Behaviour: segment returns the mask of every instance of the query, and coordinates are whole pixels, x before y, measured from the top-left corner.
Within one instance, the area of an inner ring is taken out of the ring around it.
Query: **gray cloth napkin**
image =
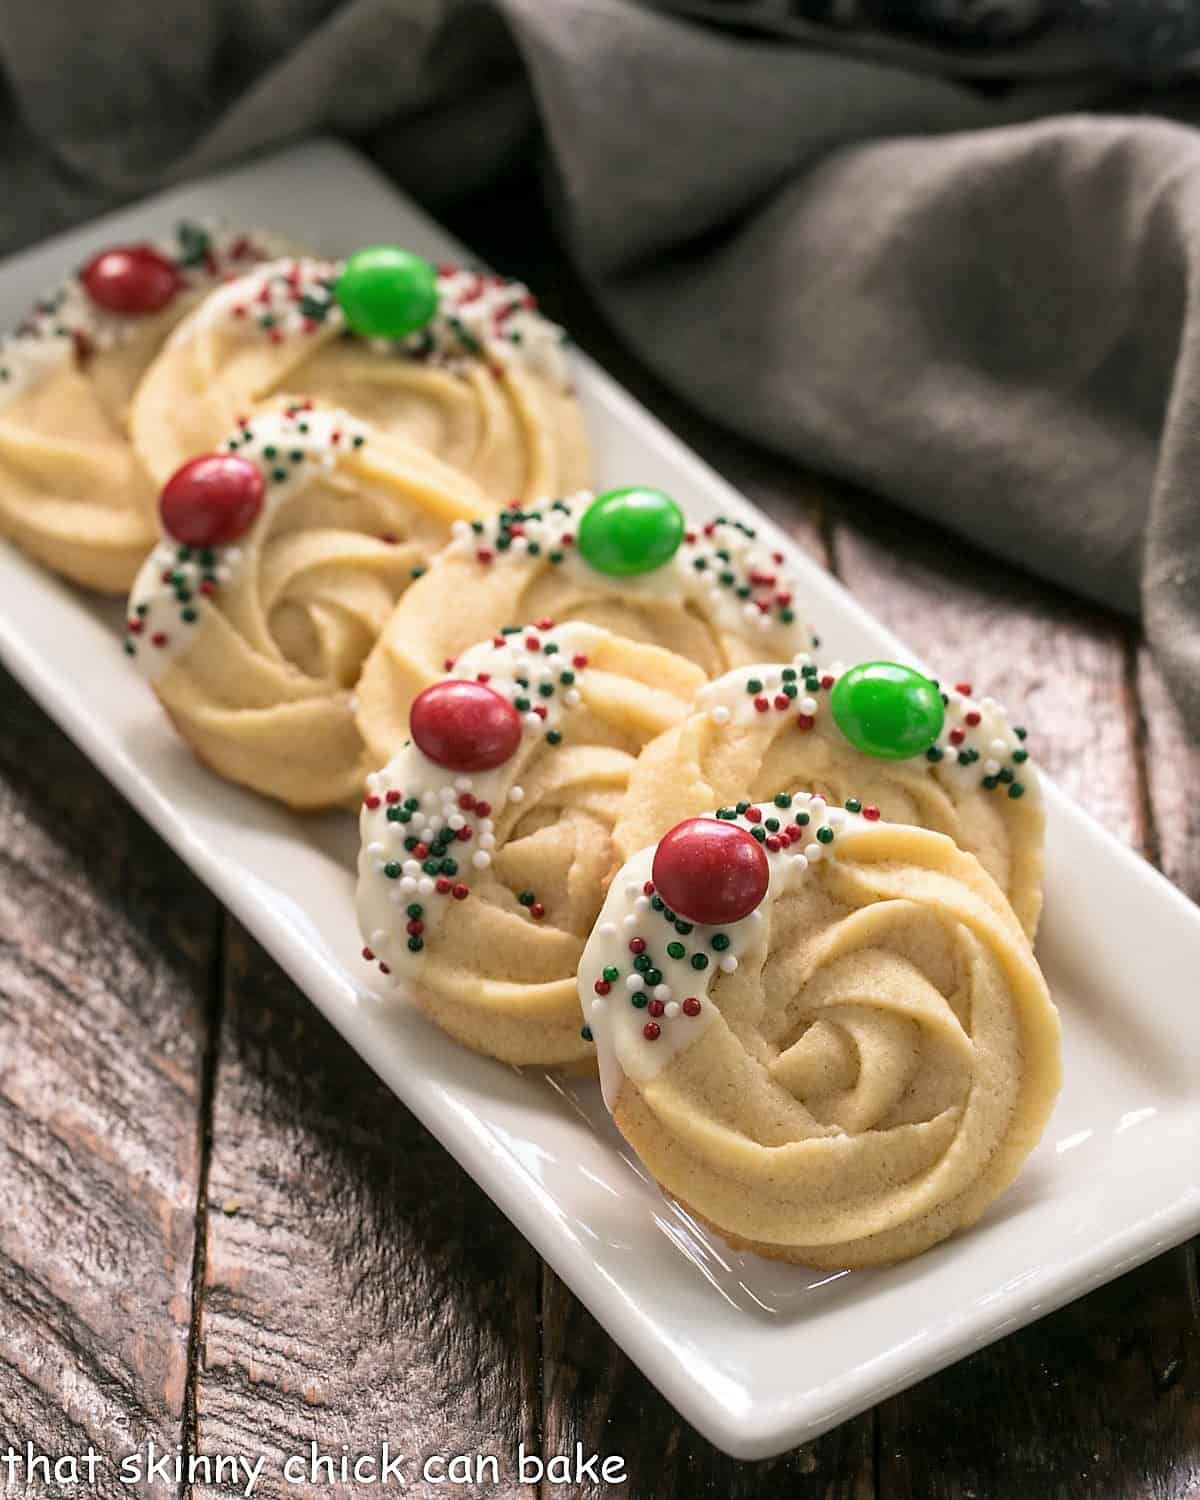
[[[1096,48],[1081,48],[1077,68],[1053,28],[1014,51],[1011,83],[979,87],[945,47],[814,45],[714,27],[625,0],[263,0],[175,0],[160,26],[137,0],[0,8],[0,58],[14,107],[0,132],[5,174],[0,237],[10,248],[126,197],[319,128],[369,136],[375,152],[404,185],[434,207],[495,177],[515,155],[545,145],[557,229],[611,317],[654,369],[710,415],[800,462],[851,478],[1034,571],[1124,611],[1138,611],[1180,704],[1200,732],[1200,511],[1190,492],[1200,447],[1200,135],[1160,119],[1070,114],[1112,94]]]

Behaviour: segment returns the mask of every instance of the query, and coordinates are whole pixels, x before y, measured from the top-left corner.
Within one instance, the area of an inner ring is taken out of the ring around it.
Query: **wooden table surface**
[[[1172,1252],[786,1456],[756,1465],[727,1459],[680,1421],[520,1236],[197,881],[10,679],[0,676],[0,1441],[49,1455],[102,1453],[94,1495],[229,1495],[238,1487],[121,1481],[115,1459],[129,1450],[266,1456],[256,1496],[384,1494],[360,1483],[286,1487],[281,1465],[316,1440],[326,1454],[396,1453],[497,1456],[500,1484],[423,1485],[409,1468],[407,1494],[535,1494],[515,1473],[516,1452],[622,1455],[625,1484],[542,1485],[541,1495],[858,1500],[1055,1500],[1059,1497],[1166,1500],[1200,1496],[1200,1316],[1196,1243]],[[1038,761],[1094,814],[1195,897],[1200,894],[1199,766],[1133,625],[1023,577],[881,504],[765,456],[692,416],[617,346],[546,241],[521,237],[522,215],[483,201],[457,226],[495,263],[528,278],[591,350],[940,671],[982,682],[1031,724]],[[58,1489],[0,1465],[0,1495],[52,1495]]]

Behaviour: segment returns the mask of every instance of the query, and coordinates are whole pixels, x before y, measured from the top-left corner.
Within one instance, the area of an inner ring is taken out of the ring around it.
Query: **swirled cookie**
[[[408,985],[423,1008],[447,1032],[475,1050],[518,1064],[590,1063],[592,1049],[580,1036],[575,974],[614,861],[610,832],[639,747],[684,714],[703,676],[693,665],[656,646],[633,642],[578,621],[555,628],[525,627],[462,653],[455,677],[428,687],[412,708],[412,738],[369,783],[362,814],[357,907],[368,959]]]
[[[785,658],[812,645],[812,635],[796,604],[797,584],[782,559],[741,522],[723,519],[691,526],[676,503],[659,491],[629,488],[594,497],[582,494],[454,527],[454,539],[402,602],[365,667],[360,692],[360,730],[379,762],[405,737],[408,705],[468,645],[522,619],[584,619],[632,639],[653,642],[695,663],[709,678],[775,651]]]
[[[186,223],[179,225],[175,241],[115,247],[96,256],[74,276],[40,301],[14,335],[0,343],[0,532],[55,571],[85,585],[107,592],[125,593],[156,536],[153,484],[131,450],[127,432],[129,406],[140,378],[173,326],[226,275],[283,250],[280,240]]]
[[[403,591],[445,539],[451,521],[475,512],[483,498],[470,480],[398,434],[375,434],[347,414],[302,403],[260,414],[230,437],[223,451],[184,464],[164,489],[159,506],[166,535],[145,561],[131,594],[124,649],[151,682],[175,725],[200,758],[221,775],[302,809],[356,801],[369,765],[355,724],[353,694],[362,663]]]
[[[999,890],[977,861],[939,833],[867,820],[814,796],[782,794],[771,801],[684,822],[628,861],[615,877],[579,967],[579,994],[615,1122],[662,1187],[736,1245],[779,1259],[830,1267],[858,1267],[910,1257],[973,1222],[1014,1177],[1046,1125],[1060,1083],[1058,1018],[1026,937]]]
[[[917,825],[944,833],[977,857],[1002,890],[1032,939],[1041,909],[1044,815],[1037,774],[1027,755],[1025,729],[1013,726],[993,698],[975,698],[968,682],[946,690],[913,670],[893,663],[865,663],[848,669],[819,667],[803,654],[790,665],[764,664],[737,669],[703,688],[688,719],[645,748],[635,772],[614,839],[623,858],[652,842],[663,828],[715,805],[769,797],[779,790],[803,785],[840,804],[853,795],[862,799],[866,818]]]
[[[344,291],[356,257],[345,263],[306,259],[279,260],[224,286],[179,328],[139,388],[132,415],[133,444],[149,472],[161,481],[191,454],[211,448],[242,414],[273,395],[306,396],[348,410],[381,432],[398,432],[471,477],[495,505],[557,492],[588,482],[590,462],[561,329],[542,318],[528,289],[518,283],[456,267],[433,268],[411,256],[404,261],[428,273],[430,300],[391,326],[399,330],[428,315],[413,331],[392,339],[355,332],[377,326]]]

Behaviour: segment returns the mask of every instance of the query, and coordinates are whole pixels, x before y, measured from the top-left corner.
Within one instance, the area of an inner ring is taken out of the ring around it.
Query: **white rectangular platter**
[[[193,760],[119,650],[119,611],[70,590],[0,543],[0,658],[114,784],[255,935],[380,1076],[465,1167],[680,1412],[717,1445],[738,1457],[760,1458],[793,1446],[1200,1230],[1200,911],[1051,786],[1046,913],[1038,949],[1064,1020],[1066,1085],[1046,1136],[1016,1185],[974,1230],[906,1265],[868,1273],[821,1275],[732,1253],[660,1197],[614,1134],[591,1083],[561,1087],[464,1052],[402,1002],[378,1003],[367,987],[352,906],[355,821],[344,815],[302,819],[217,780]],[[317,141],[165,194],[0,264],[0,326],[12,327],[38,293],[104,243],[156,234],[187,214],[279,229],[333,256],[366,242],[399,241],[438,259],[462,250],[349,150]],[[641,481],[666,488],[699,516],[732,512],[776,537],[806,581],[807,605],[833,658],[910,655],[842,589],[591,363],[579,358],[579,386],[599,461],[600,487]]]

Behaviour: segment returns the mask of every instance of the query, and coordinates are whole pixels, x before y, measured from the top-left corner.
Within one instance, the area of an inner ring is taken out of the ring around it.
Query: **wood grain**
[[[402,1468],[411,1492],[427,1455],[496,1454],[502,1482],[487,1493],[519,1494],[512,1476],[519,1442],[538,1453],[537,1342],[539,1260],[498,1211],[246,935],[230,921],[212,1129],[201,1361],[196,1388],[197,1452],[266,1455],[269,1469],[255,1493],[267,1499],[311,1493],[341,1497],[370,1492],[351,1482],[296,1488],[283,1483],[284,1462],[316,1442],[325,1456],[379,1454],[382,1441],[411,1460]]]
[[[90,1443],[112,1459],[151,1439],[171,1452],[178,1443],[186,1390],[192,1310],[193,1235],[200,1157],[198,1131],[216,914],[215,903],[12,681],[0,677],[0,990],[0,1448],[31,1442],[44,1455],[82,1454]],[[112,1465],[97,1470],[97,1495],[151,1494],[145,1486],[120,1487]],[[5,1494],[46,1494],[40,1478],[28,1485],[17,1475]]]

